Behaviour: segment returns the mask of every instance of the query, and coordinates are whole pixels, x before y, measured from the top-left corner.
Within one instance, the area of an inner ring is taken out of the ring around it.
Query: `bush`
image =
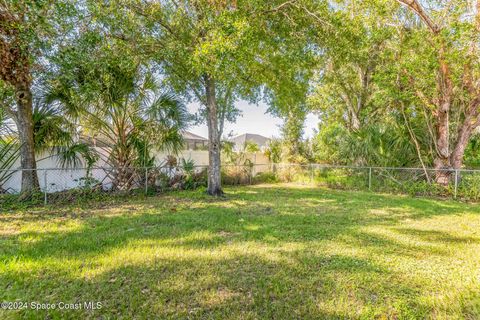
[[[280,181],[283,182],[303,182],[308,179],[308,170],[306,170],[306,168],[299,165],[296,165],[292,166],[280,166],[276,171],[277,176]]]
[[[314,169],[314,182],[319,185],[324,185],[330,188],[337,189],[368,190],[368,179],[367,172],[363,169],[359,169],[337,168],[333,169],[327,168],[321,169]]]
[[[480,200],[480,175],[468,173],[464,173],[458,176],[458,184],[457,197],[463,198],[467,200]]]
[[[261,172],[263,173],[259,173],[253,177],[253,183],[276,183],[280,182],[280,180],[276,174],[272,172]]]
[[[36,206],[44,204],[44,193],[37,192],[31,195],[30,195],[28,199],[23,199],[20,194],[0,194],[0,206],[4,211],[10,210],[14,210]]]
[[[226,166],[222,168],[222,183],[226,185],[239,185],[250,184],[252,181],[252,170],[251,166],[238,166],[232,165],[230,166]]]
[[[169,190],[193,190],[202,186],[206,186],[207,182],[207,170],[205,169],[196,172],[193,166],[191,170],[187,170],[179,171],[178,168],[166,172],[159,170],[153,170],[149,173],[149,177],[148,186],[150,192],[163,192]]]
[[[194,172],[184,176],[183,186],[182,189],[187,190],[193,190],[203,186],[207,186],[207,170],[205,169],[199,172]]]

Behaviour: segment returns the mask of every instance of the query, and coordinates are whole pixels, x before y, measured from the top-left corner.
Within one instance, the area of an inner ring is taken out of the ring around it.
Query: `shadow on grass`
[[[362,228],[374,225],[394,227],[399,222],[468,212],[478,214],[479,210],[460,203],[363,193],[334,191],[314,188],[297,188],[278,187],[270,189],[258,187],[231,189],[227,199],[212,199],[197,193],[183,192],[159,199],[152,198],[118,206],[94,207],[98,214],[88,213],[88,208],[65,208],[44,217],[42,213],[1,216],[2,225],[46,222],[57,225],[71,219],[78,222],[79,227],[69,231],[55,228],[4,234],[0,237],[0,262],[3,266],[0,275],[1,298],[38,301],[41,296],[60,301],[104,301],[103,312],[68,312],[56,310],[47,312],[50,317],[78,316],[97,317],[100,313],[110,317],[139,318],[165,317],[178,318],[329,318],[374,317],[380,315],[394,318],[410,316],[409,311],[416,317],[426,317],[431,310],[418,301],[421,291],[417,283],[407,278],[396,279],[392,272],[367,259],[343,254],[330,255],[315,249],[323,244],[337,239],[353,247],[368,248],[372,254],[390,254],[412,256],[431,254],[443,255],[447,252],[429,247],[406,245],[379,235],[365,233]],[[401,227],[393,230],[432,241],[463,243],[478,242],[477,238],[458,237],[436,231],[426,231]],[[32,310],[12,314],[21,317],[35,316]]]
[[[456,236],[449,233],[436,230],[426,230],[407,228],[393,228],[398,232],[407,235],[418,237],[425,241],[433,242],[450,243],[463,244],[480,243],[480,238],[461,236]]]
[[[109,250],[113,247],[121,247],[127,242],[141,239],[170,240],[170,244],[178,242],[181,246],[195,248],[212,248],[233,241],[257,241],[273,244],[284,242],[302,242],[328,240],[343,234],[350,234],[361,226],[382,224],[392,226],[405,219],[420,219],[434,216],[463,214],[467,205],[433,200],[412,199],[361,193],[350,193],[312,189],[298,189],[278,188],[274,190],[260,189],[260,193],[249,194],[239,189],[229,195],[227,199],[208,199],[205,203],[203,195],[197,198],[188,198],[188,193],[180,193],[175,202],[169,197],[162,198],[163,203],[150,205],[156,198],[149,198],[147,204],[140,202],[139,206],[124,203],[119,213],[110,216],[104,214],[117,206],[106,206],[101,209],[94,207],[98,211],[102,211],[98,215],[84,213],[89,210],[84,208],[79,212],[75,209],[70,208],[66,211],[50,212],[47,216],[42,212],[17,216],[13,215],[0,216],[0,224],[32,223],[49,220],[58,225],[73,218],[81,223],[81,228],[73,231],[58,230],[50,231],[35,230],[1,237],[2,245],[1,252],[4,260],[17,256],[34,259],[58,255],[85,256],[95,255]],[[209,239],[173,240],[186,237],[196,232],[209,232]],[[363,235],[355,233],[354,237],[367,243],[377,243],[380,239],[374,239],[372,235]],[[399,229],[399,232],[407,232],[426,237],[428,232],[415,229]],[[431,232],[430,236],[442,241],[442,235]],[[378,245],[394,245],[384,239]],[[456,240],[453,236],[447,238],[445,234],[443,239]],[[32,238],[36,241],[21,241]],[[142,210],[150,213],[139,214]],[[471,213],[473,208],[468,208]]]
[[[42,274],[28,272],[6,273],[1,276],[2,282],[11,285],[4,299],[15,299],[15,293],[22,294],[22,300],[38,301],[40,297],[49,297],[47,301],[102,301],[103,309],[95,312],[55,310],[41,312],[49,318],[76,318],[80,316],[95,318],[99,316],[148,319],[155,318],[211,318],[284,319],[288,318],[343,319],[351,317],[351,313],[369,312],[369,308],[377,306],[381,309],[385,299],[403,304],[406,309],[413,308],[422,313],[426,312],[421,305],[414,303],[418,293],[410,283],[395,283],[388,281],[389,272],[363,259],[344,256],[301,255],[297,252],[295,256],[300,260],[293,264],[282,261],[274,261],[254,253],[237,253],[233,257],[217,259],[213,257],[191,257],[184,259],[159,257],[147,264],[129,264],[127,260],[112,270],[108,270],[92,277],[73,277],[69,272],[57,273],[47,270]],[[40,313],[30,310],[16,312],[17,317],[35,317]],[[368,287],[372,279],[377,279],[376,286],[383,288],[381,293]],[[401,299],[407,294],[411,301],[406,302]],[[41,281],[42,286],[34,285],[35,281]],[[395,311],[399,317],[402,311]]]

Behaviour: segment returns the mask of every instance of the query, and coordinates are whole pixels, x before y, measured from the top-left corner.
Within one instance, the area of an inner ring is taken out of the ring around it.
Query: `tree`
[[[172,94],[162,90],[151,71],[143,65],[143,59],[135,55],[116,40],[102,38],[98,33],[87,32],[78,39],[76,46],[64,48],[56,61],[56,77],[52,75],[51,88],[48,98],[52,101],[57,101],[65,107],[77,112],[82,135],[93,140],[98,139],[106,157],[102,159],[114,169],[112,173],[113,187],[118,190],[130,190],[139,168],[153,165],[154,161],[151,151],[161,149],[176,152],[183,144],[182,131],[186,129],[190,118],[185,106]]]
[[[300,156],[300,145],[302,141],[302,137],[304,132],[304,124],[306,116],[306,112],[305,108],[300,107],[296,108],[290,107],[287,112],[288,112],[285,117],[285,121],[281,129],[282,136],[282,140],[284,147],[285,152],[284,157],[285,160],[290,163],[303,162]]]
[[[33,112],[33,98],[32,87],[40,65],[53,47],[53,37],[66,27],[66,16],[73,12],[74,8],[71,3],[60,1],[37,1],[14,0],[0,2],[0,91],[13,98],[14,103],[5,103],[0,106],[6,110],[16,123],[21,146],[20,151],[22,174],[21,190],[25,195],[39,187],[36,169]],[[60,16],[64,21],[57,20]]]
[[[392,10],[383,3],[376,1],[342,1],[337,10],[335,23],[338,25],[336,35],[314,40],[321,42],[323,49],[316,78],[314,82],[314,88],[308,99],[310,109],[320,114],[323,121],[342,122],[349,131],[353,132],[358,131],[369,122],[373,123],[379,110],[383,107],[382,101],[376,101],[375,96],[378,92],[378,82],[375,76],[378,67],[384,63],[384,53],[387,41],[392,37],[393,29],[387,23],[391,18]]]
[[[404,6],[394,6],[395,2],[375,1],[344,1],[336,6],[338,37],[326,37],[322,62],[318,74],[318,82],[313,95],[309,98],[309,106],[320,112],[322,120],[318,142],[324,146],[334,133],[340,135],[322,156],[355,163],[374,163],[390,165],[422,165],[429,180],[426,166],[433,165],[437,170],[436,181],[446,185],[449,180],[449,173],[440,169],[456,169],[462,166],[465,150],[476,128],[480,125],[479,90],[479,65],[475,62],[478,58],[479,23],[477,2],[463,1],[450,1],[447,5],[435,1],[397,0]],[[338,123],[342,123],[349,131],[339,130]],[[351,159],[355,154],[358,159]]]
[[[138,50],[158,63],[165,82],[172,86],[176,91],[191,100],[195,100],[204,106],[209,135],[209,149],[208,194],[217,196],[222,194],[221,181],[220,139],[223,119],[222,113],[238,99],[243,98],[255,101],[259,98],[260,87],[267,82],[281,81],[280,68],[269,68],[281,62],[288,62],[282,56],[292,44],[301,48],[302,33],[290,38],[285,36],[293,33],[290,23],[288,28],[284,15],[290,10],[301,10],[282,1],[211,1],[213,0],[149,2],[131,0],[99,9],[99,13],[110,27],[112,34],[133,44]],[[302,57],[297,52],[296,61]]]
[[[478,60],[480,27],[480,2],[453,1],[447,5],[432,5],[428,11],[418,0],[397,0],[415,14],[425,27],[409,30],[408,38],[404,45],[408,51],[402,59],[404,87],[413,95],[426,111],[426,115],[433,123],[431,133],[434,139],[435,149],[434,168],[439,169],[458,168],[462,167],[465,150],[475,129],[480,126],[480,92],[478,84],[480,80]],[[449,173],[438,171],[436,179],[441,184],[448,184]]]
[[[83,165],[92,166],[98,157],[95,151],[88,145],[76,139],[75,123],[71,122],[66,111],[58,105],[52,104],[42,99],[35,101],[32,115],[34,130],[34,147],[36,154],[48,153],[48,158],[56,157],[59,166],[63,168],[72,167],[77,167]],[[36,159],[40,161],[44,159]]]
[[[34,150],[38,154],[46,152],[49,153],[48,158],[55,157],[62,168],[69,167],[75,167],[83,164],[82,159],[88,163],[94,161],[96,155],[92,149],[84,143],[80,143],[75,140],[74,130],[72,130],[72,125],[66,118],[62,110],[42,100],[36,100],[32,114],[34,146]],[[6,182],[16,171],[8,171],[20,156],[20,147],[17,130],[16,126],[11,125],[11,119],[0,111],[0,172],[0,186]]]
[[[276,164],[281,162],[282,158],[282,144],[281,140],[277,139],[272,139],[269,143],[267,148],[264,153],[271,163],[275,163]]]

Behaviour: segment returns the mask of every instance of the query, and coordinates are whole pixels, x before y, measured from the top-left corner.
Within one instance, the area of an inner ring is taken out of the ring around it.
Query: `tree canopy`
[[[9,132],[18,136],[24,173],[23,186],[25,190],[37,187],[35,151],[39,146],[61,145],[66,148],[75,144],[64,137],[101,133],[114,146],[110,160],[133,165],[152,163],[145,151],[157,147],[175,149],[180,145],[181,133],[193,117],[187,114],[185,103],[196,102],[200,107],[195,113],[197,122],[206,122],[209,132],[208,194],[221,195],[221,138],[227,121],[233,121],[242,113],[235,105],[240,98],[255,103],[263,100],[268,104],[270,113],[284,119],[281,142],[276,141],[270,153],[278,161],[298,162],[317,161],[332,163],[392,166],[414,166],[455,169],[479,163],[476,153],[480,122],[479,5],[477,1],[366,0],[323,1],[319,0],[248,0],[226,1],[213,0],[157,1],[131,0],[109,1],[34,1],[14,0],[0,4],[0,98],[3,115],[13,120],[17,127]],[[313,112],[321,117],[317,135],[310,141],[302,141],[304,117]],[[51,117],[38,122],[34,113],[42,110]],[[449,177],[438,173],[435,180],[444,185]],[[44,109],[35,109],[35,102],[41,102]]]

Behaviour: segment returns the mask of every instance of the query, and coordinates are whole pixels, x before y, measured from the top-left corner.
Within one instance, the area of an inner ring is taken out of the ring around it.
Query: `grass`
[[[99,301],[103,304],[101,310],[0,310],[0,319],[58,319],[62,318],[121,319],[185,318],[248,319],[347,319],[480,319],[480,206],[463,203],[356,192],[337,191],[288,185],[261,185],[252,187],[227,188],[227,199],[211,199],[199,191],[178,192],[165,196],[112,202],[18,210],[0,214],[0,301],[32,301],[45,303]]]

